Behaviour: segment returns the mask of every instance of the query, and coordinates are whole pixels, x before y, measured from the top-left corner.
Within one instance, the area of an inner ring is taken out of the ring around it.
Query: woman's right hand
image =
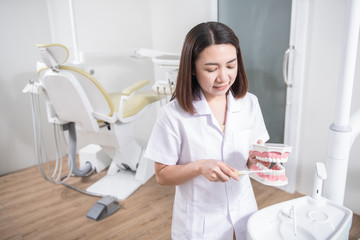
[[[226,182],[230,180],[230,178],[232,178],[239,181],[239,177],[236,173],[236,169],[235,169],[223,162],[218,160],[206,159],[202,160],[195,161],[199,164],[199,168],[200,174],[207,178],[209,181],[216,182]]]
[[[167,165],[155,162],[155,170],[156,178],[157,182],[161,185],[169,186],[178,185],[182,184],[200,175],[202,175],[212,182],[225,182],[232,178],[239,181],[239,177],[236,173],[236,169],[235,169],[221,161],[217,160],[206,159],[204,160],[198,160],[187,164],[181,165]]]

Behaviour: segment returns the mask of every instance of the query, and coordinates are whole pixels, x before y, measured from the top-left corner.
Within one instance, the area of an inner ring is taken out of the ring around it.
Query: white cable
[[[55,184],[61,184],[65,182],[71,176],[72,172],[72,166],[71,164],[69,175],[68,173],[65,179],[66,180],[62,180],[61,174],[62,170],[62,158],[60,153],[61,145],[59,138],[59,128],[58,124],[54,124],[54,131],[56,147],[56,152],[55,167],[52,173],[50,163],[46,149],[46,143],[45,143],[41,126],[41,112],[38,95],[34,93],[30,93],[31,95],[31,99],[33,122],[34,134],[36,155],[38,162],[40,172],[44,179]],[[44,167],[44,162],[47,166],[48,175],[46,173]],[[56,177],[54,176],[59,175]]]
[[[59,162],[58,160],[59,156],[58,153],[59,155],[59,144],[56,132],[57,130],[56,126],[57,125],[53,124],[53,129],[55,138],[56,152],[56,159],[55,166],[52,177],[53,178],[55,177],[57,170],[59,166]],[[60,170],[63,168],[60,162],[60,164],[61,166],[60,165]],[[60,175],[59,175],[57,179],[57,181],[60,177]],[[59,173],[62,172],[60,171],[59,171]],[[61,162],[62,162],[63,161],[60,161]]]
[[[40,170],[40,172],[45,179],[47,180],[46,176],[43,174],[42,167],[40,159],[41,159],[38,146],[39,146],[37,135],[38,137],[36,124],[37,123],[37,119],[35,114],[36,114],[35,108],[36,108],[35,94],[31,92],[30,93],[30,97],[32,109],[33,128],[34,135],[35,147],[36,157],[38,161],[38,165]]]

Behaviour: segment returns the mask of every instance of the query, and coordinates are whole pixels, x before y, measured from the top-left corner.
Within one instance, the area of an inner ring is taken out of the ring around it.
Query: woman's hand
[[[199,168],[200,174],[207,178],[209,180],[213,182],[226,182],[230,180],[230,178],[232,178],[239,181],[239,177],[236,173],[236,169],[235,169],[223,162],[218,160],[204,159],[206,160],[201,160],[195,161],[199,164]]]
[[[247,166],[250,170],[252,167],[252,166],[257,165],[255,164],[259,161],[256,158],[256,157],[252,150],[250,150],[249,153],[249,157],[247,162]],[[257,143],[258,144],[262,144],[263,142],[262,140],[258,140]]]

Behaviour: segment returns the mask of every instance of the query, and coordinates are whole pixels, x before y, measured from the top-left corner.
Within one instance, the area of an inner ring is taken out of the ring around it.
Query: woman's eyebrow
[[[210,63],[205,63],[205,65],[216,65],[216,66],[220,64],[216,63],[208,62]],[[231,60],[226,63],[227,64],[231,63],[235,61],[236,61],[237,58],[235,58]]]
[[[237,60],[237,58],[235,58],[227,62],[228,63],[226,64],[231,63]]]

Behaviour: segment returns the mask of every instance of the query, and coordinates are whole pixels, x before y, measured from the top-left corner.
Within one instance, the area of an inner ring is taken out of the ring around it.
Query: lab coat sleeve
[[[180,148],[181,144],[179,131],[176,125],[176,120],[173,116],[175,115],[169,110],[164,107],[156,121],[151,134],[147,147],[145,154],[145,158],[167,165],[175,165],[178,161],[180,153]]]

